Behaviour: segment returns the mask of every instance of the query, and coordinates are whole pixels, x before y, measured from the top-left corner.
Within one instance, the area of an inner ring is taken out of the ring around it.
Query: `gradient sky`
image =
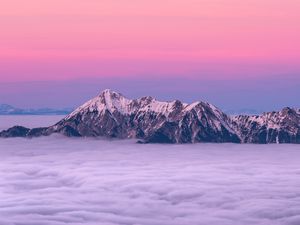
[[[74,106],[95,95],[103,88],[116,88],[129,96],[135,97],[139,94],[156,94],[158,98],[180,98],[189,101],[199,98],[205,100],[211,100],[225,108],[276,108],[288,104],[298,107],[299,102],[296,96],[300,96],[300,51],[300,0],[292,0],[146,0],[10,0],[1,2],[0,17],[0,103],[9,103],[21,106],[37,107],[42,106]],[[249,99],[242,102],[235,99],[237,94],[239,98]],[[132,90],[133,82],[137,87]],[[166,88],[171,83],[172,89]],[[55,95],[55,99],[50,98]]]

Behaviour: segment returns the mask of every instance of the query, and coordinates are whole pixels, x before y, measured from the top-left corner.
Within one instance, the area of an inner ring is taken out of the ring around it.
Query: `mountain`
[[[51,127],[30,129],[18,126],[9,129],[0,133],[1,137],[32,137],[44,135],[50,135],[54,133],[60,133],[67,136],[90,137],[96,137],[100,136],[112,138],[136,138],[147,143],[183,143],[212,142],[221,143],[225,142],[240,143],[300,143],[300,111],[294,109],[286,108],[279,112],[267,113],[260,116],[228,116],[215,106],[206,102],[197,102],[190,104],[183,103],[178,100],[170,102],[165,102],[159,101],[151,97],[145,97],[132,100],[126,98],[119,93],[109,90],[105,90],[97,96],[84,104],[56,124]]]
[[[300,110],[287,107],[278,112],[274,112],[264,113],[259,116],[250,116],[242,115],[233,117],[232,122],[233,126],[241,140],[242,143],[300,143]]]
[[[21,110],[14,107],[10,105],[4,104],[0,104],[0,115],[9,115],[11,114],[20,112]]]
[[[238,115],[258,115],[263,113],[265,111],[261,110],[254,109],[248,108],[240,108],[242,109],[237,109],[225,110],[224,112],[228,115],[235,115],[233,116]]]
[[[23,109],[17,108],[7,104],[0,104],[0,115],[63,115],[68,114],[73,110],[69,109],[52,109],[48,108],[34,109]]]

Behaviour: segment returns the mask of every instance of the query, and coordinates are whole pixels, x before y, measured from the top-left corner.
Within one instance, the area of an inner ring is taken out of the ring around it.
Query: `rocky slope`
[[[248,116],[242,115],[233,117],[233,126],[241,140],[242,143],[300,143],[300,110],[293,109],[287,107],[278,112],[274,112],[264,113],[259,116]]]
[[[54,133],[59,133],[69,136],[76,136],[95,137],[100,136],[116,138],[136,138],[149,143],[189,143],[204,142],[263,143],[300,143],[299,125],[300,112],[296,110],[287,108],[282,110],[281,112],[267,113],[260,116],[241,116],[229,117],[216,107],[206,102],[197,102],[190,104],[186,104],[179,101],[165,102],[158,101],[151,97],[144,97],[139,99],[131,100],[126,98],[120,94],[110,90],[105,90],[99,95],[78,108],[65,118],[54,125],[46,128],[29,129],[22,127],[14,127],[0,133],[1,137],[32,137],[44,135],[50,135]]]

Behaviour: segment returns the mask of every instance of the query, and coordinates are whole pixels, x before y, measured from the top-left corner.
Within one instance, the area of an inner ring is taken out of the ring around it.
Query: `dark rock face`
[[[233,118],[233,124],[234,128],[237,132],[243,143],[300,143],[300,111],[293,109],[289,108],[285,108],[278,112],[263,113],[265,114],[258,116],[237,116]]]
[[[44,135],[46,135],[46,130],[49,128],[36,128],[30,129],[25,127],[19,126],[14,126],[14,127],[7,129],[9,130],[5,130],[1,132],[0,133],[0,137],[8,138],[9,137],[36,137]]]
[[[84,104],[58,123],[47,128],[39,128],[31,129],[16,127],[0,133],[1,137],[33,137],[58,133],[68,136],[81,137],[79,136],[92,137],[102,136],[112,138],[135,138],[142,139],[144,143],[191,143],[202,142],[263,143],[300,143],[299,136],[300,112],[290,108],[286,108],[279,112],[266,113],[260,116],[236,116],[231,118],[214,106],[205,102],[196,102],[192,104],[186,104],[177,100],[172,102],[160,102],[151,97],[144,97],[139,99],[131,100],[127,99],[120,94],[109,90],[105,90],[100,95]]]
[[[46,132],[47,128],[32,128],[34,129],[30,129],[27,134],[26,136],[31,137],[37,137],[42,135],[46,135]]]
[[[28,133],[30,130],[30,129],[20,126],[15,126],[11,128],[10,128],[7,130],[0,132],[0,137],[6,137],[4,138],[11,137],[26,137]]]
[[[73,129],[75,136],[103,136],[117,138],[137,138],[145,140],[145,142],[158,143],[183,143],[206,142],[241,142],[230,126],[230,118],[215,107],[207,103],[199,102],[188,105],[177,100],[172,102],[160,102],[150,97],[146,97],[134,100],[129,100],[117,93],[107,90],[95,98],[80,107],[67,117],[55,125],[48,129],[48,133],[59,132],[67,126]]]

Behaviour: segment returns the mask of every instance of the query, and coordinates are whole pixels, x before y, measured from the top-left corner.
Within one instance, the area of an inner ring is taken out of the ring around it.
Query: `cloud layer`
[[[0,139],[0,224],[7,225],[63,225],[67,224],[106,225],[243,225],[251,224],[266,225],[293,225],[300,224],[300,171],[299,167],[300,157],[299,145],[237,145],[227,144],[167,145],[140,145],[130,141],[113,141],[89,139],[70,139],[57,136],[29,140],[21,139]]]

